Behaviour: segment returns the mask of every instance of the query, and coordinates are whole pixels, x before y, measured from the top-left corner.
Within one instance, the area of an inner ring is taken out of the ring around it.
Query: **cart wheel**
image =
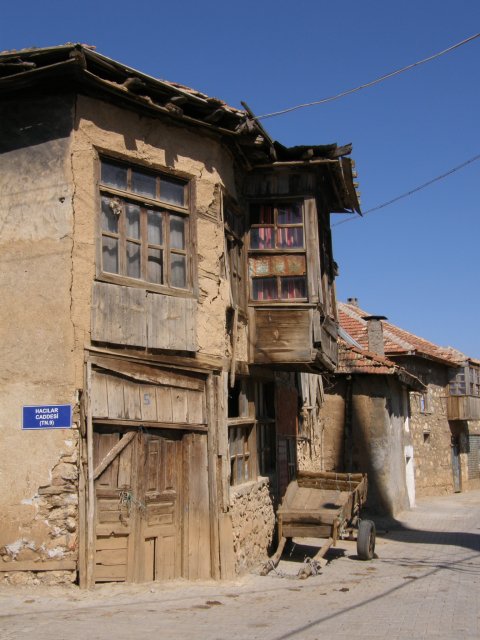
[[[371,560],[374,556],[376,531],[374,522],[370,520],[361,520],[358,527],[357,546],[357,551],[358,557],[362,560]]]

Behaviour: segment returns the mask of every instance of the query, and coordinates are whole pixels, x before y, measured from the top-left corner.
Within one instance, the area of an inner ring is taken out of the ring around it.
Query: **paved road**
[[[91,592],[82,592],[74,588],[0,588],[0,639],[32,638],[38,640],[131,640],[155,638],[209,640],[304,640],[385,638],[389,640],[430,638],[450,640],[480,638],[479,620],[480,566],[480,490],[469,493],[423,500],[414,511],[402,514],[398,528],[389,531],[377,541],[377,558],[371,562],[362,562],[355,559],[354,543],[343,542],[321,574],[302,582],[287,576],[299,565],[293,561],[282,562],[279,574],[264,578],[254,575],[226,584],[177,582],[166,585],[104,585]]]

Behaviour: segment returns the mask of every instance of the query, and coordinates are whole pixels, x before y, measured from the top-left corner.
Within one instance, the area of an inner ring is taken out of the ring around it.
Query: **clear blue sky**
[[[182,82],[238,106],[243,99],[259,114],[338,93],[430,55],[480,31],[480,0],[409,0],[399,1],[264,0],[236,2],[213,0],[174,2],[85,1],[80,3],[52,0],[3,3],[0,30],[0,49],[49,46],[70,41],[96,45],[99,52],[156,77]],[[480,160],[423,191],[362,219],[334,227],[334,252],[341,271],[337,283],[338,298],[358,297],[363,308],[439,344],[454,346],[473,357],[480,357],[479,322]],[[452,53],[388,81],[338,101],[263,121],[271,136],[286,145],[352,142],[364,211],[397,196],[480,153],[480,90],[479,86],[480,38]]]

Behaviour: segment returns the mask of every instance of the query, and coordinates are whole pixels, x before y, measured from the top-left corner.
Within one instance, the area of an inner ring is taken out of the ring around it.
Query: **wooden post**
[[[211,567],[212,577],[217,580],[220,579],[219,535],[219,512],[217,482],[217,417],[215,391],[213,381],[213,373],[208,376],[206,387],[208,414],[208,432],[207,436],[208,466],[208,485],[209,489],[210,541]]]
[[[78,562],[79,584],[80,588],[87,588],[87,522],[86,513],[87,509],[86,482],[85,466],[87,461],[85,456],[86,444],[85,435],[86,429],[85,392],[81,399],[80,425],[79,432],[79,551]]]
[[[95,497],[93,455],[93,424],[91,406],[91,362],[86,362],[86,392],[87,448],[87,528],[87,551],[86,574],[86,584],[87,588],[93,588],[95,579],[94,573],[95,563]]]

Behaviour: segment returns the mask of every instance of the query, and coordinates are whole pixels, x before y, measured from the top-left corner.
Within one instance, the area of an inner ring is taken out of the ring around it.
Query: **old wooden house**
[[[104,581],[143,581],[173,578],[223,578],[263,560],[273,535],[275,502],[300,463],[304,468],[316,463],[305,436],[322,396],[321,374],[334,370],[337,362],[337,324],[329,214],[359,211],[349,145],[286,147],[272,141],[248,109],[240,110],[181,85],[152,78],[95,52],[90,46],[70,45],[0,54],[0,222],[2,303],[0,465],[0,575],[11,582],[76,580],[85,586]]]
[[[411,441],[411,455],[414,469],[415,491],[418,496],[433,495],[476,488],[480,483],[480,363],[449,347],[441,347],[396,326],[381,316],[372,316],[359,307],[357,299],[353,298],[346,303],[338,303],[339,325],[364,349],[379,350],[397,365],[422,382],[423,388],[411,388],[408,395],[408,425]]]

